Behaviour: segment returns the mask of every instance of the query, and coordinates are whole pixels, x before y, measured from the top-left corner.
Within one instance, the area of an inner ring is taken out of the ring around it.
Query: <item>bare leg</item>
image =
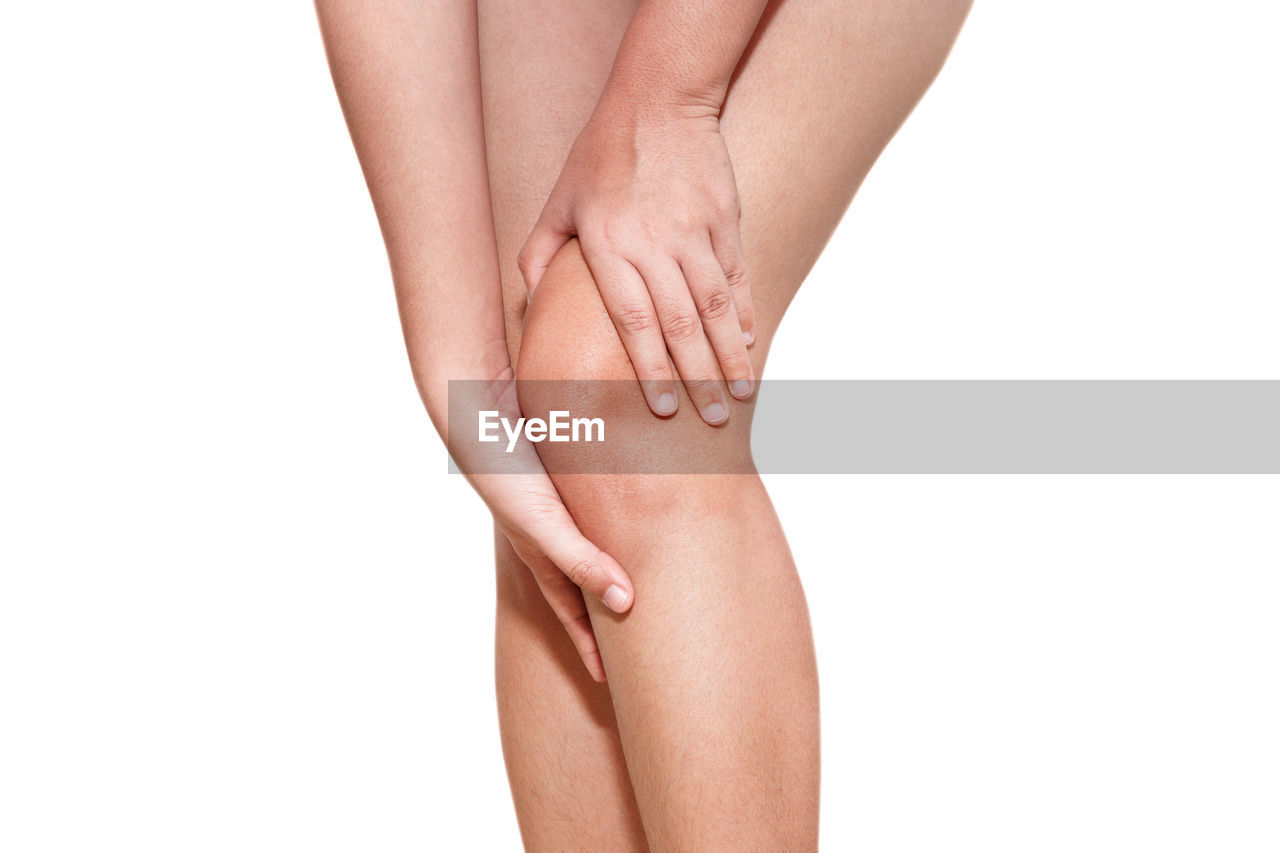
[[[818,812],[818,692],[807,606],[783,533],[760,479],[753,474],[558,474],[578,464],[576,447],[541,445],[540,449],[560,492],[584,532],[626,566],[635,584],[636,604],[625,617],[613,618],[590,602],[592,620],[603,655],[629,774],[649,843],[656,850],[815,850]],[[729,425],[716,429],[705,426],[686,399],[676,417],[660,421],[649,412],[578,247],[572,240],[549,268],[532,303],[521,358],[521,404],[526,415],[544,417],[553,407],[603,417],[609,431],[607,463],[625,472],[658,452],[687,472],[716,459],[731,465],[748,454],[749,405],[735,404]],[[566,393],[553,379],[627,379]]]
[[[816,844],[818,764],[816,679],[804,600],[783,537],[762,486],[754,476],[661,477],[565,475],[556,483],[585,532],[625,564],[637,586],[637,607],[622,620],[594,610],[628,774],[652,849],[812,849]],[[721,122],[736,169],[743,210],[743,237],[757,310],[756,375],[783,313],[869,168],[939,69],[969,4],[939,0],[787,0],[771,8],[731,90]],[[602,84],[609,63],[580,45],[556,44],[530,51],[511,46],[526,35],[507,30],[504,51],[483,51],[492,180],[513,346],[519,337],[524,295],[514,258]],[[634,377],[574,242],[549,270],[533,306],[517,372],[523,377]],[[504,729],[561,728],[577,718],[584,742],[605,726],[595,696],[571,667],[549,668],[534,655],[501,662],[499,687]],[[556,754],[548,793],[546,747],[526,749],[506,738],[513,788],[544,785],[544,799],[515,794],[527,841],[532,827],[563,820],[562,813],[538,809],[545,801],[577,797],[567,778],[616,778],[618,752],[600,748]],[[610,422],[621,420],[668,446],[696,446],[729,456],[744,453],[749,406],[736,403],[728,429],[715,431],[688,415],[688,400],[670,423],[651,418],[637,392],[632,399],[604,400]],[[499,600],[499,637],[528,617],[514,596]],[[536,41],[547,36],[505,3],[500,10]],[[552,619],[541,647],[572,655]],[[564,18],[604,12],[564,1]],[[530,392],[523,401],[532,410],[557,402]],[[627,18],[621,8],[618,25],[599,41],[615,43]],[[611,811],[632,814],[625,800]]]
[[[497,552],[496,682],[504,755],[524,844],[531,851],[647,850],[646,842],[628,777],[608,688],[591,680],[526,567],[498,534]],[[509,347],[517,358],[525,308],[524,285],[514,259],[546,200],[575,136],[594,108],[636,0],[530,3],[519,0],[479,0],[483,95],[495,222],[500,244]]]
[[[571,644],[565,642],[564,631],[530,574],[499,533],[496,542],[498,565],[498,612],[496,658],[499,710],[504,753],[524,843],[528,850],[565,851],[646,850],[643,832],[626,770],[608,689],[590,679]]]

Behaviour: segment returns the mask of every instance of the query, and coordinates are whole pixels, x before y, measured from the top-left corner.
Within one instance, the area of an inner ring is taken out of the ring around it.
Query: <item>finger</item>
[[[709,343],[687,282],[679,265],[671,257],[641,264],[638,268],[653,299],[665,343],[688,394],[704,421],[713,426],[726,422],[729,413],[727,401],[714,351]]]
[[[558,251],[573,236],[573,229],[561,221],[562,217],[552,209],[550,200],[517,257],[518,266],[525,281],[528,294],[532,295],[547,268]]]
[[[559,505],[559,509],[548,514],[540,520],[533,543],[575,585],[602,602],[613,612],[623,613],[628,610],[634,597],[632,584],[625,572],[615,560],[585,538],[563,505]]]
[[[727,280],[708,240],[703,246],[693,247],[695,252],[681,260],[681,267],[685,275],[697,311],[732,395],[740,399],[750,397],[754,386],[754,374]]]
[[[522,558],[532,573],[549,605],[565,629],[586,668],[596,682],[607,680],[601,656],[581,590],[572,583],[552,561],[544,557]]]
[[[674,414],[678,406],[676,379],[658,321],[657,314],[644,281],[631,263],[617,254],[596,251],[584,244],[583,251],[592,275],[638,378],[647,403],[654,413],[664,417]]]
[[[711,231],[712,248],[724,272],[737,313],[744,343],[749,346],[755,341],[755,317],[750,284],[746,271],[745,259],[738,222],[735,220]]]

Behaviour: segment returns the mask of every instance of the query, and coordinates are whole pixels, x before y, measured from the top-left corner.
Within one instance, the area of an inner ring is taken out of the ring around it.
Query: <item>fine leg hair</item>
[[[653,475],[573,473],[570,466],[552,476],[584,533],[620,561],[635,582],[636,604],[621,618],[588,601],[609,678],[608,685],[593,684],[525,569],[501,541],[498,548],[497,675],[504,750],[525,845],[532,850],[805,850],[817,847],[818,755],[817,682],[805,600],[780,527],[759,478],[752,474]],[[758,377],[782,315],[867,172],[939,70],[968,10],[969,0],[785,0],[771,4],[732,84],[721,124],[734,165],[742,207],[742,234],[758,320],[753,364]],[[634,5],[628,0],[607,2],[481,0],[481,52],[487,143],[511,346],[526,416],[543,416],[549,408],[589,408],[632,436],[627,449],[696,447],[702,459],[738,460],[746,453],[751,403],[732,403],[729,425],[718,429],[702,424],[685,396],[674,419],[655,419],[638,394],[610,391],[597,400],[566,406],[550,379],[635,379],[575,240],[561,249],[525,313],[525,291],[515,260],[578,130],[587,119]]]

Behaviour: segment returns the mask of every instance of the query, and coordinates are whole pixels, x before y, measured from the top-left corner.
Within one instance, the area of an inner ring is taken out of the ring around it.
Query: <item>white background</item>
[[[247,2],[10,4],[1,21],[0,431],[0,849],[7,851],[305,851],[516,850],[519,842],[498,747],[491,672],[492,576],[487,513],[446,464],[409,380],[380,239],[330,83],[309,5]],[[776,477],[769,480],[807,586],[817,635],[824,704],[824,849],[871,851],[1274,851],[1280,847],[1280,482],[1270,477]],[[943,378],[1280,378],[1278,222],[1277,14],[1269,3],[979,1],[947,69],[872,174],[779,334],[770,377]]]

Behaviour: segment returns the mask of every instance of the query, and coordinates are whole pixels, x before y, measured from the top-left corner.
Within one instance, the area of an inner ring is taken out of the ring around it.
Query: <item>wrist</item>
[[[597,110],[615,120],[629,119],[643,123],[657,123],[683,119],[718,118],[727,92],[727,84],[705,83],[677,80],[667,74],[636,67],[614,68],[598,103]]]
[[[411,368],[419,396],[430,418],[443,438],[447,438],[447,425],[451,417],[449,413],[461,399],[482,398],[493,400],[514,398],[515,374],[503,344],[500,352],[488,357],[479,351],[475,358],[465,359],[452,358],[411,360]]]

